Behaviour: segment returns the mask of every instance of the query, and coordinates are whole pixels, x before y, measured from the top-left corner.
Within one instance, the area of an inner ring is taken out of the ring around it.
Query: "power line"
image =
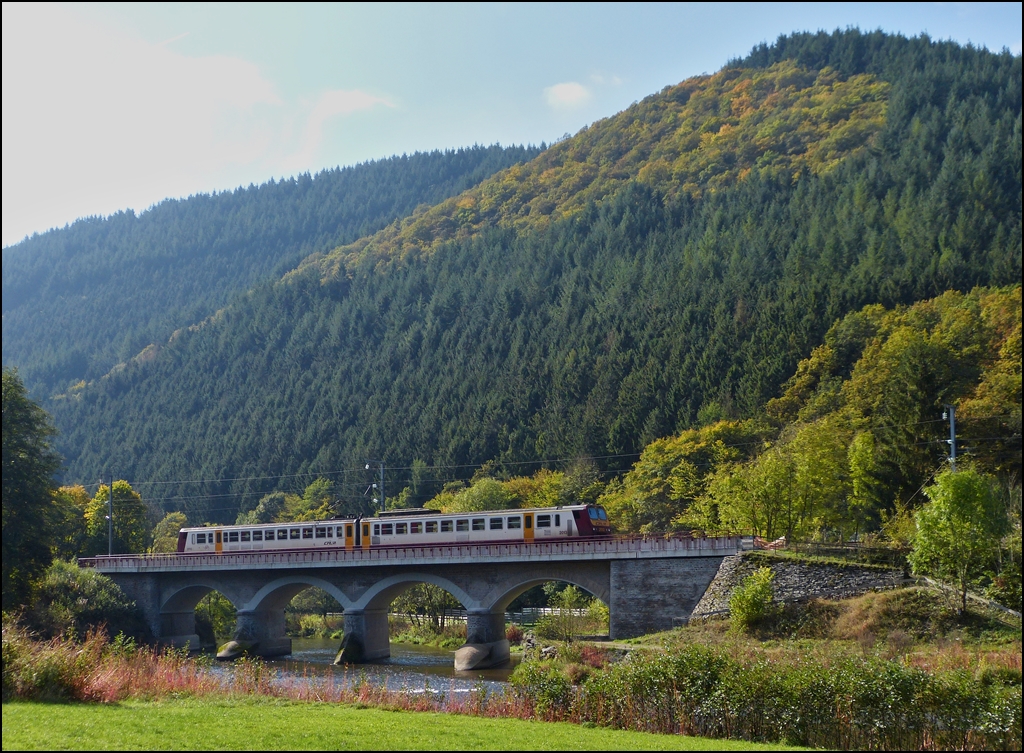
[[[201,479],[146,481],[137,480],[129,482],[133,488],[197,484],[219,484],[261,481],[281,481],[287,479],[316,478],[367,473],[364,467],[284,474]],[[495,463],[496,467],[520,467],[554,465],[575,462],[580,459],[591,460],[606,460],[642,457],[643,451],[581,457],[567,457],[526,461],[500,461]],[[240,497],[261,493],[259,489],[218,494],[180,495],[148,498],[151,502],[192,500]],[[394,466],[391,471],[424,471],[478,469],[485,465],[478,463],[438,464],[422,466]],[[865,427],[858,430],[874,432],[888,429],[913,427],[943,422],[941,418],[907,423]],[[986,416],[962,417],[960,422],[988,420],[1013,416],[1012,412]],[[888,445],[892,450],[944,442],[937,439],[908,444]],[[455,479],[443,477],[428,478],[418,477],[416,483],[427,484],[447,483]],[[1019,438],[1020,434],[1002,437],[964,438],[964,442],[990,441]],[[726,448],[741,448],[763,444],[765,440],[754,440],[749,442],[722,444]],[[339,481],[338,485],[355,490],[362,483]],[[626,472],[630,469],[599,471],[602,476]],[[697,467],[711,467],[714,463],[690,463]],[[86,488],[99,487],[100,482],[82,485]],[[396,483],[412,483],[413,479],[397,479]]]

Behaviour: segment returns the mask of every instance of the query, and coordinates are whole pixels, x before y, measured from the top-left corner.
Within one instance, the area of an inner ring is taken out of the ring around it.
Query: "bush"
[[[103,629],[141,640],[149,638],[149,630],[138,608],[111,579],[89,568],[79,568],[76,563],[57,560],[52,563],[41,580],[33,608],[25,615],[29,626],[43,637],[50,638],[64,635],[83,636],[91,631]]]
[[[590,676],[590,668],[584,665],[577,663],[570,663],[565,666],[564,671],[565,675],[573,685],[580,685]]]
[[[526,698],[533,700],[538,715],[561,718],[568,710],[573,699],[573,685],[571,680],[556,666],[548,662],[524,662],[517,666],[510,677],[510,682],[517,693]]]
[[[777,606],[774,601],[774,590],[772,584],[775,575],[769,567],[761,567],[734,589],[729,601],[730,613],[733,626],[738,630],[750,630],[777,613]]]
[[[510,623],[506,628],[505,635],[506,639],[513,645],[518,645],[522,643],[524,636],[524,631],[517,623]]]

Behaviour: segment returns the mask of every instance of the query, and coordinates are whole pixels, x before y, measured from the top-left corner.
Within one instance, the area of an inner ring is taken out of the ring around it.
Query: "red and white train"
[[[600,505],[589,504],[556,507],[445,514],[429,509],[407,509],[382,512],[377,517],[253,525],[218,526],[180,529],[177,550],[181,554],[320,549],[367,550],[383,547],[419,546],[471,543],[525,543],[563,539],[611,536],[611,531],[606,512]]]

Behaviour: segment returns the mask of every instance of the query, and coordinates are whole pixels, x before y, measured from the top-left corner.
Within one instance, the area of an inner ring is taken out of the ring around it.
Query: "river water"
[[[505,668],[456,672],[454,668],[454,650],[391,642],[391,658],[367,664],[336,666],[332,665],[341,641],[315,638],[293,638],[291,656],[268,660],[267,664],[276,670],[279,678],[284,681],[300,681],[304,678],[332,676],[336,685],[347,687],[359,682],[385,686],[391,690],[428,691],[450,694],[469,693],[483,688],[489,693],[503,690],[520,656],[513,655],[512,664]]]

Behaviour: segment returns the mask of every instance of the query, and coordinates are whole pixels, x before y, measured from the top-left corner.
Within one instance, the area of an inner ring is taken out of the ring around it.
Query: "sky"
[[[945,39],[1021,54],[1021,3],[577,4],[341,4],[4,4],[3,8],[2,158],[3,246],[80,218],[131,209],[139,213],[163,199],[224,190],[399,154],[483,144],[536,144],[554,141],[686,77],[717,71],[725,62],[785,33],[852,27]]]

